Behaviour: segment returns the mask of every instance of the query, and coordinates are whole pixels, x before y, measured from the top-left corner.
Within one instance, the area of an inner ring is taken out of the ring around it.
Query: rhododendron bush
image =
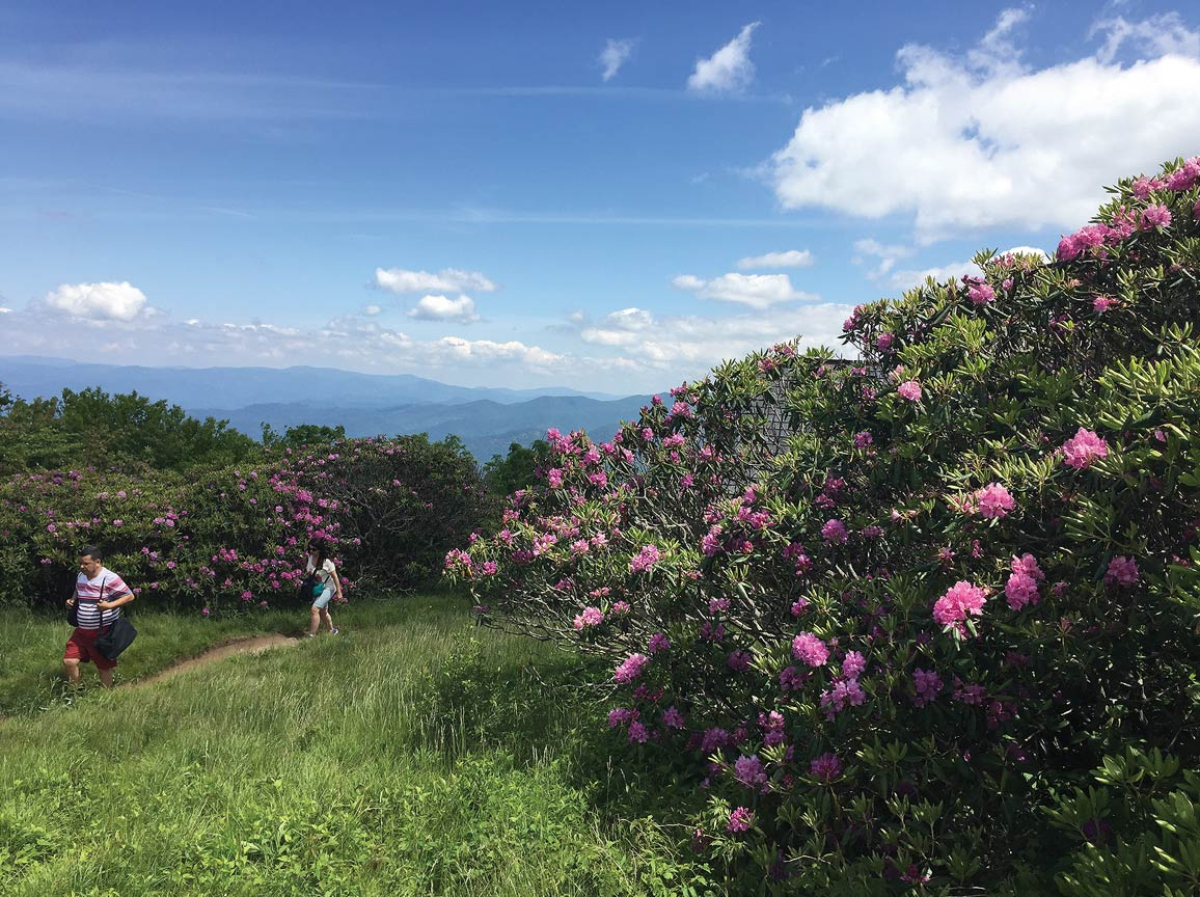
[[[513,496],[500,531],[449,553],[447,573],[472,585],[479,612],[492,624],[564,640],[610,661],[612,735],[645,762],[673,764],[709,793],[709,811],[695,823],[695,846],[724,858],[741,887],[799,893],[955,892],[1028,893],[1085,886],[1078,882],[1135,875],[1155,893],[1194,893],[1200,885],[1200,859],[1147,813],[1112,813],[1086,798],[1104,764],[1138,747],[1162,747],[1196,768],[1200,734],[1196,616],[1200,609],[1200,353],[1193,325],[1200,319],[1200,159],[1121,184],[1094,222],[1062,240],[1055,259],[980,254],[983,277],[923,285],[902,297],[858,308],[844,326],[849,362],[785,345],[725,366],[653,405],[609,442],[550,432],[552,455],[539,486]],[[1183,802],[1200,798],[1192,779],[1172,793]]]
[[[303,571],[306,544],[314,537],[326,539],[348,585],[411,586],[435,574],[448,547],[464,540],[489,510],[491,502],[471,457],[453,443],[432,443],[422,437],[348,440],[321,447],[265,453],[239,466],[178,473],[146,470],[136,474],[86,469],[19,474],[0,484],[0,600],[16,603],[58,603],[70,594],[80,547],[94,542],[106,551],[106,561],[145,598],[207,609],[253,607],[293,598]]]

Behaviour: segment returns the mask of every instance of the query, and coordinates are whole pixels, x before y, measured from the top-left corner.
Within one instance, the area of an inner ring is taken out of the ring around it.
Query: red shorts
[[[76,627],[66,644],[64,654],[64,660],[76,659],[83,663],[93,662],[99,670],[108,670],[114,668],[118,663],[114,660],[110,660],[102,655],[96,648],[95,643],[100,633],[96,630],[85,630]]]

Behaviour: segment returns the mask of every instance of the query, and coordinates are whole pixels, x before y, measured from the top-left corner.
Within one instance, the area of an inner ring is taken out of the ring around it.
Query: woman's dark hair
[[[328,550],[327,541],[320,539],[314,539],[309,542],[308,548],[310,552],[315,552],[317,556],[314,566],[319,569],[328,558]]]
[[[92,545],[84,545],[79,552],[79,557],[89,556],[94,560],[99,561],[103,560],[103,552],[98,546]]]

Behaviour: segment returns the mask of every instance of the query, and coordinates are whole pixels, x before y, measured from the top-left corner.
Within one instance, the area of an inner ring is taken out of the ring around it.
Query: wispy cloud
[[[601,52],[598,60],[602,68],[602,81],[607,82],[613,79],[630,56],[635,46],[635,41],[631,39],[614,39],[610,38]]]
[[[695,68],[687,83],[689,90],[700,92],[729,92],[742,90],[754,80],[755,68],[749,57],[753,32],[761,23],[756,21],[744,26],[738,36],[715,52],[712,56],[697,60]]]
[[[818,295],[794,289],[788,274],[751,275],[728,273],[707,281],[692,275],[680,275],[673,279],[672,284],[680,289],[695,292],[701,298],[744,305],[760,310],[764,310],[776,305],[794,302],[820,300]]]
[[[811,251],[807,250],[789,250],[780,252],[772,252],[757,256],[745,257],[737,261],[737,267],[741,270],[765,269],[795,267],[810,267],[816,262]]]
[[[492,281],[480,272],[455,269],[444,269],[436,273],[432,273],[421,270],[410,270],[398,268],[376,268],[374,286],[398,294],[411,294],[433,292],[459,292],[470,290],[493,292],[498,288]]]

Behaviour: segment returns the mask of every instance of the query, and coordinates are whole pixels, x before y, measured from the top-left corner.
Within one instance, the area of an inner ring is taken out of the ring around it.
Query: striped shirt
[[[82,572],[78,575],[75,593],[78,611],[78,629],[95,630],[111,625],[120,615],[120,609],[100,610],[97,605],[100,600],[111,601],[130,593],[130,590],[119,576],[103,566],[94,578],[88,579]]]

